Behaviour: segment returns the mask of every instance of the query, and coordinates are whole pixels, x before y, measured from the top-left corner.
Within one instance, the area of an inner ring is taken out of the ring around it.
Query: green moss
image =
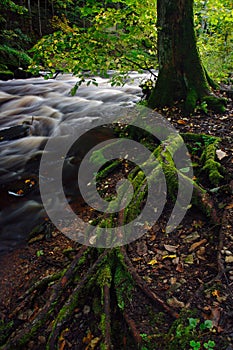
[[[125,307],[126,303],[130,302],[130,301],[132,297],[132,291],[134,287],[134,282],[132,277],[128,271],[127,272],[126,268],[120,263],[117,264],[114,276],[114,281],[116,293],[118,307],[123,310]]]
[[[120,165],[122,161],[118,159],[113,161],[109,164],[110,165],[105,166],[99,171],[97,175],[96,180],[99,181],[107,176]],[[106,161],[104,157],[103,158],[99,157],[98,159],[98,164],[102,164],[106,163]],[[103,163],[99,163],[101,161],[103,161]]]
[[[106,317],[105,313],[102,313],[101,315],[101,319],[99,325],[99,327],[103,336],[105,336],[106,332]]]
[[[206,96],[202,98],[203,99],[201,100],[206,102],[209,109],[212,110],[217,113],[224,113],[226,109],[226,105],[227,101],[225,98],[221,98],[214,96]]]
[[[14,77],[13,71],[12,73],[10,70],[3,70],[5,71],[0,71],[0,80],[6,81],[7,80],[13,79]]]
[[[207,173],[207,174],[212,185],[217,186],[218,186],[220,182],[223,178],[223,175],[219,172],[223,171],[223,169],[220,163],[215,160],[216,156],[216,150],[218,146],[218,139],[217,139],[213,142],[215,143],[210,144],[205,147],[201,157],[202,165],[203,163],[202,170],[203,172]]]
[[[191,113],[193,112],[195,108],[197,103],[198,97],[197,93],[195,89],[189,89],[185,102],[184,109],[186,113]]]
[[[107,262],[105,265],[101,267],[98,271],[97,280],[97,285],[100,287],[101,291],[101,302],[103,305],[104,290],[103,292],[104,286],[108,286],[110,289],[112,278],[112,274],[110,265]]]
[[[18,50],[17,50],[6,45],[0,45],[1,55],[0,60],[0,64],[3,64],[12,69],[12,67],[18,68],[16,67],[21,67],[25,68],[29,66],[27,65],[30,65],[32,60],[31,59],[25,52]]]
[[[0,345],[4,344],[4,343],[14,327],[14,322],[12,321],[6,323],[2,320],[0,320]]]

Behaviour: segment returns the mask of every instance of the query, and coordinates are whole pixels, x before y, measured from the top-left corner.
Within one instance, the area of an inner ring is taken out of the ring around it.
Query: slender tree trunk
[[[31,0],[28,0],[28,7],[29,21],[29,25],[31,33],[33,32],[32,19],[31,4]]]
[[[210,88],[208,78],[205,70],[202,65],[196,44],[196,38],[194,29],[193,12],[193,0],[157,0],[157,9],[158,45],[159,75],[154,89],[149,100],[149,106],[153,108],[173,105],[175,101],[184,101],[185,108],[186,112],[192,112],[194,109],[198,100],[203,100],[207,97],[207,103],[212,104],[213,96],[210,96]]]
[[[42,32],[41,17],[41,13],[40,4],[40,0],[38,0],[38,16],[39,30],[39,34],[41,38],[42,36]]]

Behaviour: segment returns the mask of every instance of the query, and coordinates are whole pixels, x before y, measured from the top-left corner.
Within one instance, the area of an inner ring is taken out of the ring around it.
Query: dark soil
[[[151,291],[161,299],[160,307],[154,304],[142,289],[135,287],[131,297],[131,301],[125,310],[125,319],[112,307],[112,319],[115,320],[112,339],[114,349],[131,349],[135,347],[129,335],[129,327],[132,333],[139,333],[144,340],[144,349],[190,349],[190,341],[200,341],[202,350],[209,340],[215,342],[214,349],[233,350],[233,179],[233,159],[232,155],[233,117],[232,101],[230,99],[226,113],[221,115],[207,114],[200,111],[189,117],[184,117],[178,108],[158,110],[181,132],[203,133],[221,137],[219,147],[226,155],[219,161],[226,170],[224,179],[217,190],[203,179],[215,204],[220,224],[213,223],[195,207],[190,208],[182,222],[176,230],[170,234],[165,234],[164,230],[169,212],[169,202],[167,209],[155,225],[141,238],[126,247],[127,253],[133,266]],[[69,263],[81,247],[57,231],[49,222],[45,221],[43,230],[32,239],[30,243],[1,258],[0,318],[4,321],[13,320],[18,324],[26,319],[33,318],[40,306],[39,302],[34,304],[34,310],[28,310],[29,314],[17,314],[13,312],[19,304],[19,299],[33,283],[60,270]],[[94,294],[86,304],[76,310],[75,319],[60,337],[60,349],[98,349],[99,330],[95,328],[95,314],[91,307]],[[32,340],[24,349],[45,349],[46,337],[49,331],[45,329],[43,334]],[[193,333],[181,333],[187,327],[191,318],[198,318],[200,322]],[[113,183],[126,170],[122,168],[110,175],[108,189],[114,188]],[[79,203],[73,203],[74,207],[89,219],[91,214]],[[210,330],[201,331],[199,325],[210,319],[213,325]],[[180,318],[175,322],[174,314],[180,314]],[[163,303],[168,306],[167,312],[163,307]],[[127,324],[127,316],[131,321]],[[116,296],[112,295],[112,301]]]

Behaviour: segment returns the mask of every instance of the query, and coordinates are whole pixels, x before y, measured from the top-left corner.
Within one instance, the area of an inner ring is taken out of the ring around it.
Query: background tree
[[[221,112],[224,110],[224,101],[214,97],[209,87],[217,87],[209,77],[201,62],[196,43],[196,39],[194,27],[193,0],[157,0],[157,6],[158,50],[159,73],[155,88],[153,90],[149,100],[149,106],[154,107],[161,107],[173,105],[175,101],[180,101],[184,100],[186,112],[192,112],[194,109],[198,100],[207,102],[208,107],[213,108]]]

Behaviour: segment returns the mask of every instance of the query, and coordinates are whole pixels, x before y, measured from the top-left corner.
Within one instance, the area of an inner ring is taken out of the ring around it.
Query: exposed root
[[[149,299],[161,307],[173,317],[176,318],[178,317],[178,314],[169,307],[155,292],[151,291],[147,284],[146,283],[138,274],[131,261],[128,256],[124,247],[121,247],[121,252],[124,257],[124,260],[126,264],[129,271],[137,285]]]
[[[88,280],[94,273],[107,255],[109,250],[105,250],[98,258],[96,261],[89,269],[73,290],[72,293],[69,298],[61,309],[53,323],[52,331],[49,337],[47,348],[48,349],[55,349],[57,343],[58,337],[64,324],[70,319],[74,310],[77,306],[78,299],[80,294],[82,290],[86,285],[85,285]]]
[[[125,320],[129,327],[129,328],[131,331],[135,344],[137,347],[138,348],[142,343],[142,339],[135,323],[129,316],[125,311],[123,314]]]

